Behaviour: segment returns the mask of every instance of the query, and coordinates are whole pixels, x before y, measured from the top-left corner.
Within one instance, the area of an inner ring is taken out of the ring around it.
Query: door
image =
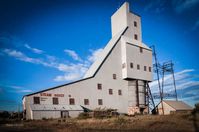
[[[67,111],[61,111],[61,118],[68,118],[69,116],[69,112]]]

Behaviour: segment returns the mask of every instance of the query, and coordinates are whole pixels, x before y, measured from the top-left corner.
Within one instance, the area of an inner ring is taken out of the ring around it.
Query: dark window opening
[[[145,67],[144,65],[144,71],[148,70],[147,69],[146,65]]]
[[[102,88],[102,84],[99,84],[98,82],[97,86],[98,90],[101,90]]]
[[[118,95],[122,95],[122,90],[118,90]]]
[[[59,104],[58,99],[59,98],[53,98],[53,104]]]
[[[135,41],[136,40],[138,40],[138,35],[136,33],[134,36]]]
[[[133,63],[130,63],[130,68],[133,68]]]
[[[149,67],[149,72],[151,72],[151,67]]]
[[[98,99],[98,105],[103,105],[103,100],[102,99]]]
[[[84,105],[89,105],[89,99],[84,99]]]
[[[137,27],[137,23],[138,22],[134,21],[134,27]]]
[[[114,75],[113,73],[113,79],[116,79],[117,78],[115,73]]]
[[[111,89],[109,89],[109,95],[112,95],[113,94],[113,90]]]
[[[34,104],[40,104],[40,97],[34,97],[33,100],[34,100]]]
[[[74,98],[70,98],[69,101],[70,106],[71,105],[75,105],[75,99]]]
[[[143,49],[144,48],[140,47],[140,53],[143,53]]]
[[[140,70],[140,66],[141,65],[137,64],[137,69]]]

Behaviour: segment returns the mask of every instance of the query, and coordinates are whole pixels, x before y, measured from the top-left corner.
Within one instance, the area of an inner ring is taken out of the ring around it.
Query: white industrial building
[[[80,112],[84,112],[81,106],[92,110],[98,108],[108,108],[117,109],[118,112],[123,113],[134,114],[135,112],[139,113],[148,112],[148,102],[146,98],[146,84],[152,81],[152,50],[142,42],[141,19],[139,15],[130,12],[129,5],[126,1],[112,16],[111,19],[112,37],[104,49],[101,54],[88,70],[83,79],[74,82],[51,88],[24,96],[23,99],[23,107],[26,119],[58,118],[63,117],[76,117]]]

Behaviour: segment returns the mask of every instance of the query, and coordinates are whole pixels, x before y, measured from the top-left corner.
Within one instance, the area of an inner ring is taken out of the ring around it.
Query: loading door
[[[69,116],[69,112],[67,111],[61,111],[61,118],[68,118]]]

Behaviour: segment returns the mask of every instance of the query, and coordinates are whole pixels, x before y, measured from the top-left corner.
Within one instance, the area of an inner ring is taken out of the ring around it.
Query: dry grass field
[[[41,132],[45,131],[52,132],[122,132],[120,131],[129,132],[199,132],[199,114],[191,115],[193,114],[176,114],[174,115],[163,116],[157,115],[139,115],[132,117],[123,116],[101,119],[96,119],[92,118],[86,119],[66,119],[44,120],[26,121],[14,122],[10,121],[2,123],[1,122],[0,129],[1,132],[5,131],[26,132],[26,131],[31,132]]]

